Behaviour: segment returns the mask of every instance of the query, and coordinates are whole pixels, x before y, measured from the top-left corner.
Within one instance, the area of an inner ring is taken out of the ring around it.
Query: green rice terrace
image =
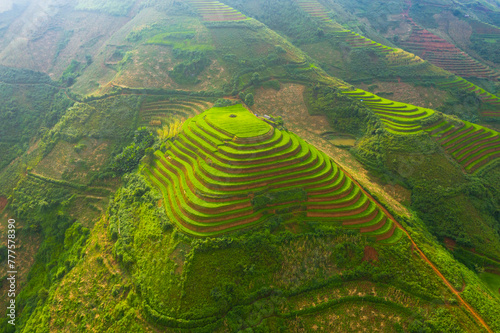
[[[329,18],[328,12],[325,7],[318,2],[314,0],[296,0],[296,1],[300,8],[310,15],[314,18],[321,22],[327,22],[331,23],[333,22],[330,17]]]
[[[389,132],[396,134],[414,134],[421,133],[422,131],[421,121],[434,114],[433,110],[393,101],[386,99],[360,89],[353,91],[346,91],[342,93],[359,100],[379,116]]]
[[[481,115],[485,117],[500,117],[500,99],[495,95],[462,78],[458,77],[451,77],[450,79],[437,83],[438,87],[443,89],[460,90],[464,90],[471,91],[477,94],[480,99],[487,108],[481,112]]]
[[[424,125],[428,118],[436,113],[433,110],[393,101],[379,97],[371,93],[358,89],[354,91],[345,91],[344,94],[357,99],[379,116],[389,132],[394,134],[405,135],[418,134],[424,131],[430,134],[461,166],[465,171],[473,173],[482,167],[500,159],[499,145],[500,139],[498,132],[482,126],[465,122],[449,121],[445,119],[435,122],[430,125]]]
[[[500,156],[500,138],[499,133],[495,131],[482,126],[466,122],[451,122],[445,119],[432,126],[425,129],[445,150],[449,154],[468,172],[474,172],[493,161],[497,160]]]
[[[373,41],[365,37],[348,30],[343,29],[337,30],[333,32],[338,42],[343,42],[348,44],[354,49],[360,49],[373,50],[378,55],[380,59],[386,61],[390,69],[402,66],[408,67],[423,64],[424,60],[414,54],[395,48],[388,47]],[[485,106],[480,115],[486,117],[496,117],[500,116],[500,99],[495,95],[461,77],[453,75],[442,76],[443,73],[433,73],[430,77],[435,76],[432,80],[439,89],[449,90],[454,92],[462,90],[470,91],[476,93]],[[438,66],[453,72],[455,71],[436,64]]]
[[[331,20],[322,19],[328,16],[328,9],[318,2],[313,0],[298,1],[299,7],[314,19],[327,31],[331,41],[337,45],[348,45],[350,52],[363,52],[372,58],[376,57],[377,61],[359,64],[358,68],[350,68],[348,63],[343,65],[348,67],[344,72],[333,72],[347,76],[344,78],[352,83],[381,79],[391,81],[396,79],[400,82],[432,84],[438,88],[456,94],[462,91],[471,91],[477,94],[483,105],[480,112],[481,117],[493,120],[500,115],[500,100],[492,93],[458,76],[486,79],[496,81],[498,73],[475,60],[455,46],[419,27],[413,21],[409,21],[414,29],[409,41],[400,43],[407,51],[378,43],[360,34],[345,28],[341,25]],[[479,32],[496,32],[500,30],[477,22],[473,27],[480,26]],[[340,59],[334,60],[322,59],[322,61],[327,62],[334,68],[338,69]],[[372,71],[374,65],[381,68],[375,76]],[[441,61],[430,56],[433,52],[442,57]],[[435,49],[430,50],[424,47]]]
[[[343,42],[348,44],[354,49],[368,49],[376,51],[379,55],[386,56],[390,64],[394,66],[399,65],[409,65],[423,62],[423,60],[413,54],[391,47],[378,43],[350,30],[344,28],[339,24],[330,19],[326,8],[316,0],[297,0],[297,3],[302,10],[308,14],[314,19],[321,23],[326,27],[331,29],[332,35],[337,42]]]
[[[147,102],[142,105],[140,116],[140,125],[155,128],[160,127],[165,124],[167,124],[172,120],[172,116],[176,116],[185,119],[202,112],[213,104],[202,98],[189,97],[191,99],[179,98],[174,98],[176,97],[170,99],[157,101]]]
[[[196,0],[187,0],[186,2],[190,4],[197,12],[202,18],[206,22],[239,21],[248,19],[242,14],[236,10],[218,1]]]
[[[286,214],[289,219],[300,218],[306,220],[340,224],[349,229],[355,229],[384,243],[393,243],[403,235],[396,226],[331,159],[292,133],[275,128],[270,120],[258,118],[240,105],[223,108],[213,108],[189,120],[184,124],[182,132],[165,152],[156,151],[156,160],[151,168],[145,168],[145,172],[154,184],[160,188],[165,198],[168,215],[184,231],[193,235],[206,236],[249,227],[263,222],[273,214]]]

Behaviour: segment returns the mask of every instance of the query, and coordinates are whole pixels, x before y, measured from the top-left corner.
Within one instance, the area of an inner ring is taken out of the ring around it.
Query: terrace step
[[[291,133],[276,129],[249,112],[240,105],[211,109],[185,122],[180,137],[168,146],[166,153],[155,152],[156,159],[152,166],[144,168],[144,173],[164,195],[167,215],[185,232],[200,236],[214,235],[256,225],[265,221],[272,215],[287,212],[291,215],[301,214],[306,219],[334,223],[342,223],[347,227],[357,229],[368,235],[380,236],[391,232],[387,217],[373,201],[324,154]]]
[[[500,150],[500,137],[498,132],[481,126],[465,122],[460,124],[452,124],[445,120],[435,126],[424,129],[429,133],[442,145],[446,152],[450,154],[458,163],[462,164],[465,170],[469,172],[475,172],[481,167],[498,160],[500,156],[497,156],[497,151]]]

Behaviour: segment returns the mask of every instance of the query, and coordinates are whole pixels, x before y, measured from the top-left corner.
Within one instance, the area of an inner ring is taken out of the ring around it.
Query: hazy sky
[[[12,8],[13,0],[0,0],[0,13],[1,13],[5,11],[10,10]]]

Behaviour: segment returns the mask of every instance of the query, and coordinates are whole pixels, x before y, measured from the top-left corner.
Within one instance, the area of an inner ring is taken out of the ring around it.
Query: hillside
[[[0,332],[365,332],[500,332],[500,158],[498,68],[494,53],[499,7],[495,1],[365,1],[321,0],[239,1],[175,0],[167,1],[22,0],[0,10],[0,237],[9,237],[8,219],[16,220],[16,326],[9,324],[7,315],[0,320]],[[0,308],[8,309],[9,283],[0,283]],[[7,246],[0,246],[0,264],[8,266]],[[458,31],[472,31],[469,39],[459,38]]]

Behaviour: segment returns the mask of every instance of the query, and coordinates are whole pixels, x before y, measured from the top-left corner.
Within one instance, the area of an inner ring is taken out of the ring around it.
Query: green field
[[[390,239],[395,242],[401,237],[402,233],[395,233],[392,221],[385,218],[379,207],[368,199],[328,157],[293,134],[273,127],[271,120],[258,118],[240,104],[227,107],[215,107],[184,122],[183,130],[165,152],[157,151],[152,165],[144,169],[145,173],[162,192],[165,198],[167,214],[185,232],[199,236],[215,235],[262,223],[270,219],[273,215],[288,219],[295,217],[311,221],[319,220],[356,229],[377,240]]]
[[[496,297],[500,298],[500,276],[497,274],[485,272],[479,274],[479,276],[484,283],[488,286],[493,295],[498,296]]]

